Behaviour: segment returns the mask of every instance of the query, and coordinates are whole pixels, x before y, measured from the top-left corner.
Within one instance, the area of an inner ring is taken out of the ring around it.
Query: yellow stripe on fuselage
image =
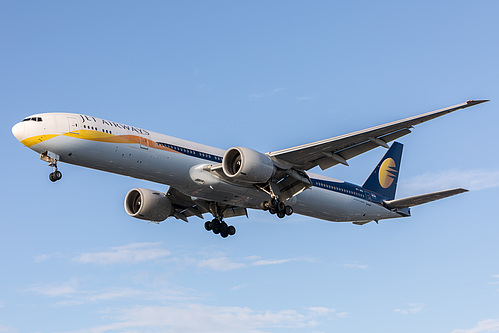
[[[65,133],[61,135],[74,138],[93,141],[108,143],[135,144],[140,144],[152,148],[182,154],[179,152],[160,145],[149,139],[142,138],[135,135],[115,135],[98,131],[86,130],[80,130],[78,131]],[[51,139],[60,135],[54,134],[43,135],[35,136],[22,140],[21,143],[28,147],[28,148],[40,143]]]
[[[35,136],[22,140],[21,143],[28,147],[28,148],[32,146],[48,140],[58,136],[58,135],[51,134],[48,134],[44,135]]]
[[[78,130],[80,131],[66,133],[62,135],[74,138],[89,140],[101,142],[114,143],[126,143],[131,144],[136,143],[140,143],[140,138],[137,136],[127,135],[123,135],[119,136],[102,132],[89,130]]]

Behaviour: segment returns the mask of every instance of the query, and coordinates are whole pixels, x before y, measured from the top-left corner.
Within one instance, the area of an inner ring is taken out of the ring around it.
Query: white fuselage
[[[49,152],[56,155],[60,162],[72,164],[172,186],[184,194],[192,197],[241,207],[259,209],[261,202],[268,199],[268,195],[252,185],[236,184],[209,171],[207,166],[221,163],[225,151],[220,149],[89,116],[67,113],[44,113],[31,116],[14,126],[12,131],[18,140],[31,149],[41,154]],[[369,196],[358,186],[356,195],[318,186],[313,186],[288,200],[287,204],[291,205],[296,213],[329,221],[341,222],[354,221],[367,221],[401,217],[399,214],[369,200]],[[317,182],[323,181],[341,186],[343,182],[326,177],[309,173],[309,177]]]

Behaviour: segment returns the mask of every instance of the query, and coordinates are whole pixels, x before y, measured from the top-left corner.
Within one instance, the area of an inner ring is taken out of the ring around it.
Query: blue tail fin
[[[383,157],[363,185],[363,188],[377,193],[386,197],[390,200],[394,200],[395,196],[401,160],[402,155],[403,145],[395,141]]]

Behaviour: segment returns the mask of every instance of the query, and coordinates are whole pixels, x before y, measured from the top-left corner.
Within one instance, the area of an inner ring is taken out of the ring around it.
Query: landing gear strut
[[[219,205],[213,202],[211,206],[210,204],[210,209],[214,217],[212,221],[205,222],[204,226],[207,231],[213,231],[214,234],[219,234],[223,238],[227,238],[230,234],[230,236],[235,235],[236,231],[235,227],[231,225],[229,226],[223,219],[223,213],[224,209]]]
[[[62,173],[58,170],[57,166],[57,162],[59,159],[59,155],[56,154],[51,152],[46,152],[41,154],[40,158],[44,161],[48,162],[49,163],[49,167],[53,167],[54,171],[53,172],[49,174],[49,178],[52,182],[56,182],[62,178]]]
[[[293,208],[290,206],[286,205],[276,197],[273,197],[267,201],[263,201],[261,204],[261,208],[264,210],[268,210],[271,214],[276,214],[280,218],[284,218],[285,216],[289,216],[293,214]]]

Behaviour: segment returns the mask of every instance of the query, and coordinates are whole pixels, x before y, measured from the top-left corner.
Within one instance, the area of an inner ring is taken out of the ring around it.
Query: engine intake
[[[242,182],[253,183],[266,183],[274,175],[275,169],[274,163],[272,161],[268,156],[251,149],[243,147],[233,147],[226,151],[224,155],[222,164],[224,173],[228,177]]]
[[[127,214],[135,218],[151,221],[159,222],[163,221],[173,213],[173,206],[169,198],[162,193],[148,189],[138,188],[134,188],[128,192],[125,198],[124,204]]]

